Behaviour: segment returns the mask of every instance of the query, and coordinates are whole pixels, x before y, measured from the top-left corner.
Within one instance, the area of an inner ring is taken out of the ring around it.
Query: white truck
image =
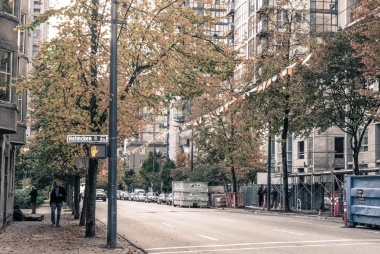
[[[176,181],[172,182],[173,202],[173,206],[188,207],[207,207],[209,198],[208,195],[208,182],[194,182]]]

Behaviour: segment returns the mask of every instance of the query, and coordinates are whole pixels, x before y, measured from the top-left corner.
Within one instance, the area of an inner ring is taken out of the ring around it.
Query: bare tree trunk
[[[88,185],[85,187],[88,188],[88,193],[86,201],[86,213],[85,211],[86,219],[86,232],[85,237],[95,237],[95,220],[96,198],[96,184],[97,180],[98,160],[94,159],[90,159],[88,173]],[[91,34],[91,68],[90,66],[91,74],[91,86],[95,88],[98,86],[97,81],[97,65],[96,58],[98,51],[98,30],[97,23],[99,18],[98,11],[99,0],[92,0],[93,7],[92,12],[92,21],[90,26]],[[91,119],[92,131],[99,134],[100,130],[100,125],[103,123],[98,120],[97,103],[96,95],[93,94],[90,101],[90,111]]]
[[[73,207],[74,215],[74,219],[79,219],[79,205],[80,199],[79,201],[80,185],[80,178],[79,174],[76,174],[74,177],[74,203]]]
[[[97,176],[98,160],[96,159],[90,159],[88,177],[88,193],[86,201],[87,201],[85,215],[86,213],[86,232],[85,237],[95,237],[95,221],[96,199],[96,190]]]

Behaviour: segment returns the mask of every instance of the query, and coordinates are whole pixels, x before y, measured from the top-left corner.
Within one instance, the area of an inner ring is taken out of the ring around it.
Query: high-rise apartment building
[[[266,43],[274,43],[273,38],[268,38],[268,31],[275,28],[279,28],[285,17],[281,9],[294,8],[298,5],[303,18],[308,26],[310,36],[319,36],[323,34],[334,34],[340,28],[347,28],[356,20],[355,11],[360,5],[360,1],[350,0],[312,0],[304,1],[282,0],[236,0],[235,5],[235,10],[233,15],[234,25],[235,48],[241,50],[247,58],[254,58],[260,55],[264,50],[268,50]],[[307,139],[294,138],[290,135],[287,141],[287,169],[290,174],[289,179],[290,186],[297,186],[293,193],[293,200],[302,199],[302,204],[307,208],[320,208],[316,200],[340,191],[343,186],[343,174],[351,174],[353,167],[353,158],[349,144],[350,136],[337,127],[332,127],[323,133],[313,132]],[[366,131],[359,156],[359,166],[362,174],[379,174],[380,158],[380,144],[378,136],[380,135],[380,123],[372,123]],[[282,180],[281,144],[272,139],[272,184],[281,186]],[[258,175],[258,184],[267,184],[267,177],[264,173]],[[273,15],[269,18],[275,25],[271,27],[268,15]],[[374,85],[374,89],[378,89],[378,85]],[[324,188],[314,188],[318,185]],[[248,38],[243,40],[240,38]]]

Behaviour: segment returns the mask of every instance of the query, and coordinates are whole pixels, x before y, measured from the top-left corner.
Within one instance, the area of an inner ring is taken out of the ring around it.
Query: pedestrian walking
[[[38,193],[35,187],[33,186],[32,185],[31,190],[29,194],[30,198],[30,203],[32,211],[32,214],[36,214],[36,206]]]
[[[263,203],[264,194],[263,191],[263,186],[261,185],[258,190],[257,192],[258,198],[259,207],[262,207]]]
[[[276,187],[272,187],[270,195],[271,195],[271,208],[274,208],[275,210],[276,206],[277,198],[277,194],[278,194],[276,189],[274,188]]]
[[[62,186],[61,185],[60,181],[56,179],[53,182],[51,191],[50,196],[51,216],[52,226],[55,226],[60,227],[60,220],[63,203],[66,199],[67,194],[66,189]],[[55,210],[57,210],[57,216],[55,219]]]

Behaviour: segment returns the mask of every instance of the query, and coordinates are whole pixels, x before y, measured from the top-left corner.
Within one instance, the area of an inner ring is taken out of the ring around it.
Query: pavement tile
[[[145,252],[136,248],[125,239],[119,236],[117,240],[118,248],[112,249],[106,248],[107,238],[107,229],[105,225],[97,222],[96,229],[96,236],[93,238],[85,238],[85,227],[79,226],[79,220],[74,220],[71,212],[63,210],[61,218],[61,227],[52,227],[50,219],[50,209],[49,205],[45,203],[37,208],[37,214],[46,216],[43,221],[15,221],[0,230],[0,253],[10,253],[15,254],[36,253],[40,254],[49,253],[71,254],[114,253],[132,254],[136,253],[140,254]],[[32,213],[31,210],[22,210],[24,214]]]

